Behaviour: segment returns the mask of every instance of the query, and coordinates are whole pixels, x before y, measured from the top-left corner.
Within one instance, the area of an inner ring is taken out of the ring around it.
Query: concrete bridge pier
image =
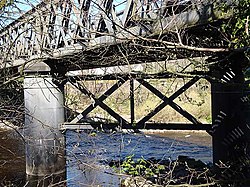
[[[25,69],[24,88],[25,112],[25,120],[24,133],[26,141],[26,172],[28,176],[44,177],[50,175],[65,174],[65,145],[64,136],[59,129],[60,124],[64,122],[64,99],[63,90],[59,89],[59,87],[53,83],[51,74],[50,73],[50,69],[44,62],[37,62]]]

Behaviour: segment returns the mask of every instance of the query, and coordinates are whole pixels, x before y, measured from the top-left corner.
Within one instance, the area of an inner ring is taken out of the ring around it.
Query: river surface
[[[151,158],[167,160],[175,160],[179,155],[183,155],[202,160],[202,161],[207,163],[212,162],[212,157],[211,138],[204,133],[182,132],[169,132],[157,134],[114,133],[112,134],[96,132],[87,133],[83,131],[79,131],[67,130],[65,133],[66,139],[67,171],[66,175],[67,179],[67,186],[71,187],[90,186],[109,186],[114,187],[119,186],[120,179],[125,176],[119,174],[119,171],[114,172],[114,170],[108,166],[108,163],[113,160],[117,161],[122,160],[127,156],[134,155],[134,158],[143,158],[147,159]],[[1,180],[0,186],[3,186],[11,182],[15,182],[15,186],[24,186],[26,182],[25,169],[24,143],[18,134],[13,131],[1,131],[0,134],[1,143],[0,150],[0,174]]]

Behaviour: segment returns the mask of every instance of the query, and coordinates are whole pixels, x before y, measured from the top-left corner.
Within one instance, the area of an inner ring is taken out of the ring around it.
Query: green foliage
[[[91,132],[89,135],[89,136],[94,137],[98,136],[97,135],[97,133],[95,132]]]
[[[233,0],[232,4],[225,3],[220,5],[220,9],[224,12],[233,11],[233,16],[227,22],[222,25],[221,29],[227,38],[229,42],[229,47],[234,48],[238,48],[245,47],[250,45],[250,32],[249,28],[250,20],[250,0]]]
[[[137,159],[136,163],[133,158],[134,156],[135,155],[130,155],[129,157],[128,155],[121,165],[121,166],[123,172],[133,176],[151,177],[157,175],[162,171],[165,170],[165,166],[164,165],[156,164],[156,165],[151,163],[143,158]]]
[[[7,0],[1,0],[0,3],[0,9],[1,9],[6,6],[7,2]]]
[[[7,6],[9,6],[14,3],[14,0],[0,0],[0,10]]]

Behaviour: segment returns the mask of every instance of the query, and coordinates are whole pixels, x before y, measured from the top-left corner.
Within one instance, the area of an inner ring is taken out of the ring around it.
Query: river
[[[202,160],[202,161],[207,163],[212,162],[212,157],[211,138],[205,133],[189,132],[191,131],[179,132],[173,131],[162,133],[146,134],[136,133],[105,133],[97,132],[86,133],[82,131],[66,130],[65,135],[66,139],[67,171],[66,175],[67,179],[67,186],[71,187],[86,186],[96,186],[100,185],[113,187],[118,186],[122,175],[117,175],[108,165],[109,162],[113,160],[117,161],[122,160],[127,156],[134,155],[134,158],[143,158],[148,159],[153,158],[157,159],[174,160],[180,155],[183,155]],[[0,149],[0,172],[1,182],[0,186],[9,185],[7,184],[13,183],[17,186],[25,186],[26,182],[25,169],[24,144],[19,135],[14,131],[0,131],[1,144]]]

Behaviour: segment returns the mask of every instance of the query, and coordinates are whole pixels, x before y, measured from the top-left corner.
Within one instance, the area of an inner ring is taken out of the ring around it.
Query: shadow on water
[[[0,142],[1,140],[0,147],[0,186],[9,187],[17,186],[18,187],[46,187],[52,184],[55,184],[55,186],[66,186],[65,177],[66,179],[66,173],[64,173],[57,175],[38,177],[30,176],[26,176],[26,172],[25,153],[25,144],[23,140],[17,132],[13,130],[0,130]]]
[[[62,187],[66,186],[66,174],[64,171],[64,173],[53,175],[45,176],[41,177],[33,176],[26,176],[26,183],[25,187],[46,187],[50,186],[51,187],[55,186],[58,187]]]
[[[212,154],[211,148],[210,146],[200,145],[195,144],[189,137],[188,141],[179,141],[177,137],[173,138],[161,137],[153,135],[134,134],[114,133],[116,134],[96,133],[89,134],[82,131],[79,132],[67,130],[65,135],[66,139],[67,167],[66,165],[67,174],[66,172],[67,186],[71,187],[86,186],[96,186],[100,185],[105,187],[110,186],[114,187],[119,186],[121,180],[124,176],[108,166],[108,163],[113,160],[118,161],[123,160],[126,156],[133,155],[135,159],[142,157],[146,159],[152,158],[170,160],[174,160],[180,155],[186,155],[201,160],[206,163],[211,162]],[[0,131],[0,137],[1,141],[0,148],[0,186],[25,186],[29,187],[38,186],[49,186],[49,184],[54,183],[52,186],[65,186],[64,175],[60,176],[52,176],[39,178],[33,177],[26,177],[25,170],[25,155],[24,142],[15,131],[10,130],[8,131]],[[207,145],[211,144],[211,142],[207,142]]]
[[[17,186],[23,186],[25,183],[25,155],[24,157],[25,152],[24,148],[25,146],[23,141],[19,135],[13,130],[1,130],[0,133],[0,142],[1,140],[0,147],[0,186],[10,186],[14,183]]]

